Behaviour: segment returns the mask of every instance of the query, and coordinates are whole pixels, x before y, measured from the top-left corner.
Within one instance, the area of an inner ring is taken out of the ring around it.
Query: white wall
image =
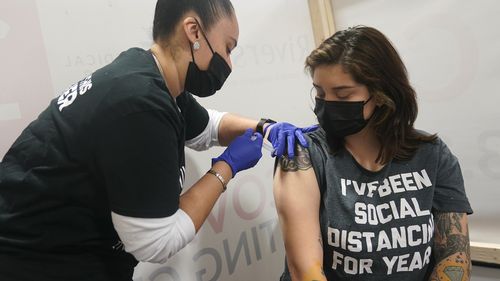
[[[468,191],[475,213],[471,218],[472,240],[499,243],[500,225],[496,216],[500,209],[497,202],[500,197],[500,114],[496,108],[500,101],[497,78],[500,73],[500,40],[498,34],[500,1],[430,0],[411,1],[407,0],[334,0],[336,27],[343,28],[357,24],[370,25],[380,29],[393,41],[403,57],[420,98],[420,113],[417,124],[419,128],[439,133],[461,160]],[[78,79],[108,63],[122,51],[133,46],[148,48],[151,43],[150,31],[155,0],[89,0],[83,1],[1,0],[0,8],[0,156],[4,153],[23,128],[48,104],[49,100]],[[309,94],[310,81],[303,71],[303,60],[314,46],[306,0],[233,0],[240,22],[241,35],[239,45],[234,54],[235,69],[223,91],[214,97],[202,100],[206,106],[255,118],[266,117],[307,125],[314,122]],[[271,190],[273,160],[265,156],[254,170],[243,172],[232,183],[217,205],[195,241],[164,266],[141,264],[136,270],[135,281],[206,280],[277,280],[283,265],[283,248],[278,229]],[[197,153],[187,150],[188,187],[208,169],[211,158],[223,150],[215,149],[205,153]],[[499,274],[493,271],[478,270],[474,280],[494,280]]]

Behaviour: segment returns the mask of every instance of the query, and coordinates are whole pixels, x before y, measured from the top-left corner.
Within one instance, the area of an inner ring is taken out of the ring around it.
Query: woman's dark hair
[[[154,41],[164,40],[168,40],[174,32],[178,23],[187,12],[192,11],[198,15],[205,32],[208,32],[213,25],[219,20],[226,16],[230,16],[234,15],[234,9],[230,1],[231,0],[158,0],[156,6],[153,24],[153,37]]]
[[[325,41],[309,55],[306,61],[306,68],[312,76],[317,66],[338,64],[343,67],[344,71],[348,72],[356,82],[365,85],[378,104],[382,104],[375,111],[369,125],[373,127],[381,146],[376,162],[384,164],[394,159],[399,160],[407,160],[411,159],[422,142],[431,142],[437,139],[437,135],[428,135],[414,129],[414,125],[418,110],[416,94],[409,82],[406,68],[403,63],[398,53],[387,38],[379,31],[373,28],[364,26],[357,26],[336,33]],[[342,139],[335,139],[328,136],[328,143],[333,153],[339,150],[344,144]]]

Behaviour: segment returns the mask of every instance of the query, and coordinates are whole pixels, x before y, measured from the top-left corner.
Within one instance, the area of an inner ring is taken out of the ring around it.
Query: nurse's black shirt
[[[201,134],[208,122],[208,112],[188,93],[183,93],[175,101],[170,94],[150,52],[135,48],[124,52],[113,62],[78,82],[52,101],[47,109],[25,129],[9,150],[0,164],[0,274],[2,280],[44,280],[130,280],[137,261],[124,250],[111,221],[111,212],[130,217],[153,218],[168,217],[179,209],[179,197],[185,177],[184,142]]]

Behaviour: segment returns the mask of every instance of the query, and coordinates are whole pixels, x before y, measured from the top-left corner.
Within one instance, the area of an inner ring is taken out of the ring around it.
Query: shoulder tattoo
[[[291,159],[284,155],[284,156],[280,158],[280,166],[282,170],[282,171],[289,172],[294,172],[300,170],[307,170],[311,168],[312,164],[310,158],[309,150],[299,145],[297,145],[296,150],[296,155],[295,157]]]

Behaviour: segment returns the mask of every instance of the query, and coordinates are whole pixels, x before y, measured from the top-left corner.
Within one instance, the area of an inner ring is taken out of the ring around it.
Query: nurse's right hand
[[[216,158],[212,158],[212,165],[219,161],[225,161],[231,168],[233,177],[240,171],[248,169],[254,167],[258,162],[262,156],[261,147],[262,149],[263,138],[261,134],[253,131],[253,129],[248,129],[244,134],[240,136],[233,140],[223,153],[223,154]]]

